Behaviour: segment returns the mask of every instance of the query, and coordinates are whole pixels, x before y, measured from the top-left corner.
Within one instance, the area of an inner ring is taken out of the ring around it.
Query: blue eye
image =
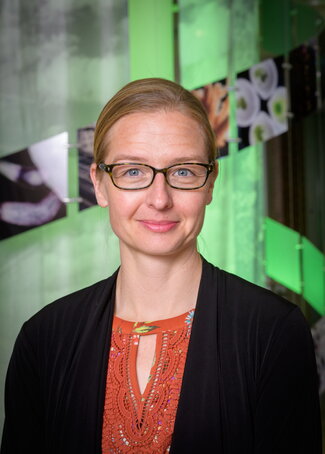
[[[193,172],[190,169],[186,168],[179,168],[181,169],[177,169],[175,173],[175,176],[180,177],[184,177],[193,176]]]
[[[129,169],[126,173],[128,176],[135,177],[139,176],[140,172],[140,170],[135,168],[131,168],[133,169]]]

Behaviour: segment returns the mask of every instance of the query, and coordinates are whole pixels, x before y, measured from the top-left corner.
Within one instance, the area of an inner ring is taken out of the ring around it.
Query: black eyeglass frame
[[[138,190],[145,189],[151,186],[155,178],[158,173],[162,173],[164,175],[166,183],[171,187],[175,189],[182,190],[195,190],[203,187],[206,183],[210,174],[213,172],[215,166],[214,162],[210,162],[209,164],[193,162],[178,163],[164,168],[158,169],[154,167],[147,164],[130,162],[126,162],[113,164],[106,164],[102,162],[96,166],[101,170],[108,173],[114,186],[119,189],[126,190]],[[147,185],[140,188],[126,188],[118,186],[115,182],[113,178],[112,172],[114,167],[121,166],[126,166],[128,165],[141,165],[150,168],[153,172],[153,176],[151,182]],[[180,188],[169,183],[167,177],[167,173],[170,168],[181,166],[185,165],[198,165],[206,168],[206,178],[202,184],[193,188]]]

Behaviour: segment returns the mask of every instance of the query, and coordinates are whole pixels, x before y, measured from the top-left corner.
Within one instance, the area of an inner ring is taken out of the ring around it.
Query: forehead
[[[113,125],[108,134],[107,141],[106,153],[109,157],[110,161],[118,159],[131,159],[131,157],[150,159],[152,160],[162,158],[177,160],[185,158],[190,158],[198,160],[204,159],[207,155],[203,133],[201,128],[197,122],[189,116],[177,111],[160,111],[156,112],[143,112],[133,113],[125,116],[120,119]]]

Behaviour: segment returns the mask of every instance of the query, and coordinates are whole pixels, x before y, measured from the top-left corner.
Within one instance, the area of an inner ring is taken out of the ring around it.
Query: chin
[[[192,241],[180,244],[181,243],[172,243],[171,240],[166,238],[165,240],[155,241],[144,241],[139,245],[124,244],[126,249],[132,250],[136,253],[153,257],[173,257],[181,255],[187,251],[196,250],[196,239],[192,240]]]

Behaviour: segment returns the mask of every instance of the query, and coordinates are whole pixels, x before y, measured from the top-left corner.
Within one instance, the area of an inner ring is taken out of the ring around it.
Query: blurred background
[[[6,370],[15,339],[23,322],[43,306],[60,297],[110,275],[119,265],[118,243],[110,228],[106,211],[96,207],[88,177],[94,125],[101,110],[109,98],[128,81],[144,77],[162,77],[176,81],[194,93],[204,103],[217,136],[216,146],[220,149],[220,174],[199,241],[200,252],[215,265],[284,296],[301,307],[313,333],[320,378],[320,396],[322,412],[325,416],[325,277],[324,270],[325,202],[324,156],[325,132],[325,0],[28,0],[2,0],[0,4],[0,278],[0,431],[3,423],[3,391]]]

